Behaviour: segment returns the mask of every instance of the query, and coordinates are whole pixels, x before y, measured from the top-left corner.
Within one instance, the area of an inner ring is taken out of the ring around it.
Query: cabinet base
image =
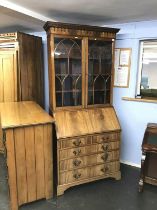
[[[90,182],[95,181],[106,178],[114,178],[116,180],[120,180],[121,178],[121,172],[119,171],[117,172],[103,176],[96,177],[83,180],[82,180],[75,182],[62,185],[58,185],[57,188],[57,196],[63,195],[65,190],[66,190],[71,187],[74,186]]]

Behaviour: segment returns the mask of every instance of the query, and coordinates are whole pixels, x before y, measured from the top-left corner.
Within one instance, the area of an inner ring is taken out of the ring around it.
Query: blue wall
[[[157,122],[157,104],[140,102],[126,101],[122,100],[122,97],[126,96],[129,97],[135,97],[137,76],[138,62],[139,44],[139,40],[144,39],[157,38],[157,21],[149,21],[145,22],[139,22],[127,24],[115,25],[113,26],[121,29],[117,36],[116,45],[117,48],[132,48],[130,80],[129,88],[114,88],[113,95],[113,102],[121,125],[122,131],[121,154],[121,161],[131,165],[140,166],[141,152],[141,145],[143,137],[144,131],[148,122]],[[43,31],[43,33],[35,33],[35,35],[42,36],[43,40],[44,52],[44,58],[45,80],[45,98],[46,110],[48,111],[49,104],[48,89],[48,73],[47,50],[46,35]]]
[[[157,122],[157,104],[142,102],[126,101],[122,100],[122,97],[135,97],[137,77],[138,66],[139,44],[140,39],[148,39],[157,38],[157,21],[148,21],[146,22],[139,22],[135,23],[118,25],[114,25],[114,27],[122,28],[117,36],[116,45],[117,48],[132,48],[131,64],[130,77],[130,81],[129,88],[114,88],[113,101],[121,126],[122,130],[121,156],[121,161],[133,165],[140,166],[141,152],[141,145],[145,129],[148,122]]]

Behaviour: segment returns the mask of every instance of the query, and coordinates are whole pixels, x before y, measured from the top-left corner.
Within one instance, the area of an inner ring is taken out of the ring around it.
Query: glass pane
[[[56,91],[62,91],[62,85],[61,82],[62,84],[61,78],[56,76],[55,79]]]
[[[88,103],[89,105],[93,105],[94,104],[93,97],[94,96],[93,91],[88,91]]]
[[[63,81],[63,91],[72,91],[73,89],[73,78],[70,76],[66,76]]]
[[[93,40],[89,40],[88,47],[89,51],[88,68],[88,104],[99,104],[110,103],[110,96],[109,92],[111,84],[112,61],[112,43],[111,41]]]
[[[55,65],[56,81],[55,85],[56,91],[56,106],[76,106],[81,105],[82,101],[82,75],[81,77],[82,71],[82,40],[78,39],[64,38],[57,38],[56,36],[55,41],[54,59]]]
[[[105,78],[104,80],[103,76],[97,76],[94,80],[94,90],[102,90],[106,89]]]
[[[94,91],[94,104],[104,104],[105,92],[103,91]]]
[[[82,95],[81,91],[79,92],[77,92],[76,95],[76,103],[77,105],[81,105],[82,103]]]
[[[70,58],[69,61],[69,73],[74,75],[79,74],[81,74],[81,64],[82,66],[81,61],[82,63],[81,59],[74,59]]]
[[[144,41],[143,44],[142,62],[141,82],[140,87],[140,95],[143,97],[153,97],[157,98],[157,40],[155,41]]]
[[[75,97],[75,94],[72,92],[64,92],[64,100],[63,105],[66,106],[74,106],[75,105],[74,101]]]
[[[56,105],[60,107],[61,105],[62,107],[62,93],[56,92]]]

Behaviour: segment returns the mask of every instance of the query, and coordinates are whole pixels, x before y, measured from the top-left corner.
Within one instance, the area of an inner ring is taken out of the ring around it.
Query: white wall
[[[148,122],[157,122],[157,104],[141,102],[125,101],[121,98],[125,96],[130,97],[135,97],[137,76],[138,65],[139,43],[140,39],[150,39],[154,38],[157,39],[157,21],[149,21],[147,22],[139,22],[135,23],[118,25],[114,26],[115,27],[121,28],[121,30],[117,36],[116,47],[119,48],[132,48],[131,64],[130,77],[130,83],[129,88],[114,88],[113,100],[116,111],[121,124],[122,132],[121,155],[121,161],[129,163],[133,165],[140,165],[141,153],[141,144],[143,139],[144,131]]]

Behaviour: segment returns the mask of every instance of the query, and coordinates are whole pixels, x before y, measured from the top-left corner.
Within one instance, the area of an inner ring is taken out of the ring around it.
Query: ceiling
[[[77,1],[71,0],[43,0],[45,1],[37,0],[12,0],[8,1],[4,0],[0,0],[0,32],[7,32],[15,30],[28,31],[42,31],[44,23],[48,20],[66,22],[85,24],[96,25],[100,26],[117,24],[140,21],[153,20],[157,19],[157,11],[156,13],[157,5],[157,1],[155,0],[107,0],[81,0]]]

